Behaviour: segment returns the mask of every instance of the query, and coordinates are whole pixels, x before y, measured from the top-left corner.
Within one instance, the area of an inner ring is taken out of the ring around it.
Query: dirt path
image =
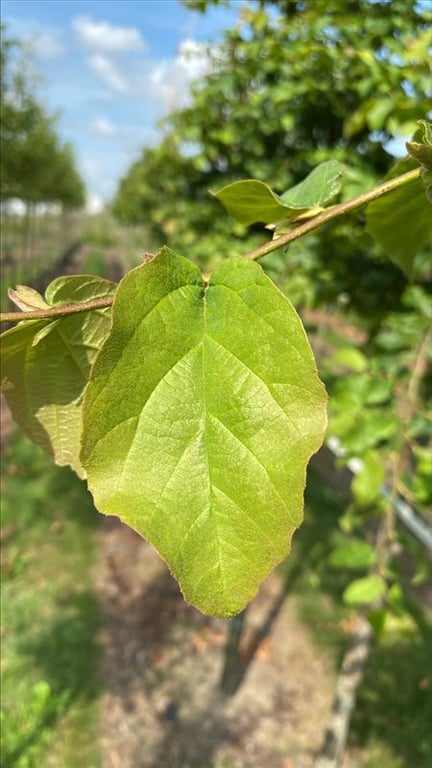
[[[300,623],[292,599],[284,601],[267,637],[259,647],[236,694],[229,698],[219,688],[227,627],[227,621],[206,618],[183,601],[176,584],[153,549],[132,531],[111,517],[102,523],[99,533],[101,559],[95,571],[95,585],[104,613],[102,674],[105,690],[102,700],[101,739],[103,754],[102,768],[268,768],[311,768],[316,750],[320,747],[333,693],[334,673],[328,660],[312,643],[307,631]],[[280,577],[274,573],[265,583],[248,612],[247,624],[249,637],[262,622],[281,592]]]

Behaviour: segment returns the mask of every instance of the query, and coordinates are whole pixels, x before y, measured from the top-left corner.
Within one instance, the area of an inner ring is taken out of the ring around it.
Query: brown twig
[[[107,296],[94,299],[86,302],[82,302],[73,304],[61,305],[47,309],[40,309],[27,312],[5,312],[0,314],[0,322],[13,322],[28,321],[36,319],[47,319],[66,316],[108,307],[112,305],[113,301],[113,296]]]

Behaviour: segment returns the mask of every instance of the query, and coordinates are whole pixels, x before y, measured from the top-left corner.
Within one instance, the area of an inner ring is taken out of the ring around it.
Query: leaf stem
[[[342,215],[349,213],[366,204],[398,188],[419,178],[420,176],[420,168],[418,168],[386,181],[370,190],[361,194],[350,200],[328,208],[324,211],[305,223],[298,226],[290,232],[280,236],[244,254],[244,257],[252,260],[256,260],[306,235],[330,221]]]
[[[97,298],[86,302],[82,302],[73,304],[61,305],[47,309],[43,309],[26,312],[5,312],[0,314],[0,322],[28,321],[36,319],[46,319],[66,316],[108,307],[112,305],[113,301],[113,295]]]

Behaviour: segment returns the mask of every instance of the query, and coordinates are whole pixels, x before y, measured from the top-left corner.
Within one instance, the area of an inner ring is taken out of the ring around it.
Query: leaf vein
[[[80,373],[84,381],[88,380],[87,379],[87,374],[82,365],[74,350],[74,346],[69,341],[66,335],[62,332],[61,325],[62,324],[58,324],[55,329],[60,339],[73,362]]]
[[[295,430],[302,439],[302,434],[294,421],[283,408],[275,397],[266,381],[262,377],[240,358],[238,356],[219,341],[210,336],[208,337],[217,345],[223,349],[240,363],[249,373],[257,378],[264,386],[272,400],[277,406],[283,416]]]
[[[271,323],[267,320],[265,316],[260,314],[252,307],[248,304],[240,294],[230,286],[222,283],[222,287],[233,293],[242,304],[260,320],[264,322],[267,326],[271,328],[274,334],[286,341],[286,336],[282,333]],[[293,350],[294,349],[301,359],[305,361],[308,365],[310,361],[293,343],[290,338],[289,343]],[[301,328],[301,324],[299,320],[299,324]]]
[[[268,534],[246,510],[237,503],[231,496],[218,486],[214,483],[212,483],[212,488],[217,491],[230,501],[255,527],[260,533],[267,541],[270,545],[272,552],[276,555],[274,544]]]
[[[268,479],[271,486],[277,495],[280,499],[287,513],[291,517],[287,504],[285,500],[276,486],[267,468],[253,451],[223,422],[220,418],[213,414],[209,414],[211,418],[215,420],[233,437],[236,442],[240,443],[245,449],[259,465],[264,471]]]

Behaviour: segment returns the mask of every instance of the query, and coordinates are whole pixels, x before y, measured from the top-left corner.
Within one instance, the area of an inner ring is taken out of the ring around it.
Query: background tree
[[[67,207],[81,207],[85,201],[85,192],[83,183],[76,169],[72,148],[69,144],[62,145],[56,132],[55,117],[48,115],[44,107],[33,94],[34,84],[26,69],[24,60],[18,42],[7,38],[3,33],[1,59],[1,80],[2,84],[1,105],[1,201],[18,198],[30,205],[43,202],[58,202]]]
[[[146,149],[120,184],[113,209],[123,221],[146,223],[157,243],[168,242],[209,266],[225,251],[239,252],[262,238],[262,228],[253,230],[250,243],[241,242],[246,233],[238,224],[227,241],[227,222],[207,191],[216,191],[233,180],[250,177],[264,180],[280,193],[303,178],[315,166],[331,157],[347,164],[349,176],[344,185],[344,195],[351,196],[381,179],[393,162],[387,143],[413,130],[414,120],[425,116],[430,105],[427,92],[430,77],[427,51],[431,41],[430,12],[420,5],[395,1],[390,15],[387,1],[354,0],[342,3],[331,0],[273,3],[241,9],[238,23],[224,34],[223,44],[209,51],[209,74],[193,87],[191,105],[172,114],[162,124],[165,136],[157,148]],[[289,283],[290,296],[297,302],[331,303],[343,292],[360,311],[368,310],[371,321],[379,320],[403,292],[406,281],[400,270],[382,260],[380,251],[365,232],[361,218],[354,216],[332,227],[330,248],[328,231],[309,239],[307,248],[291,246],[289,268],[283,256],[270,257],[265,264],[282,285]],[[209,3],[186,3],[201,10]],[[311,277],[305,293],[305,273]]]

